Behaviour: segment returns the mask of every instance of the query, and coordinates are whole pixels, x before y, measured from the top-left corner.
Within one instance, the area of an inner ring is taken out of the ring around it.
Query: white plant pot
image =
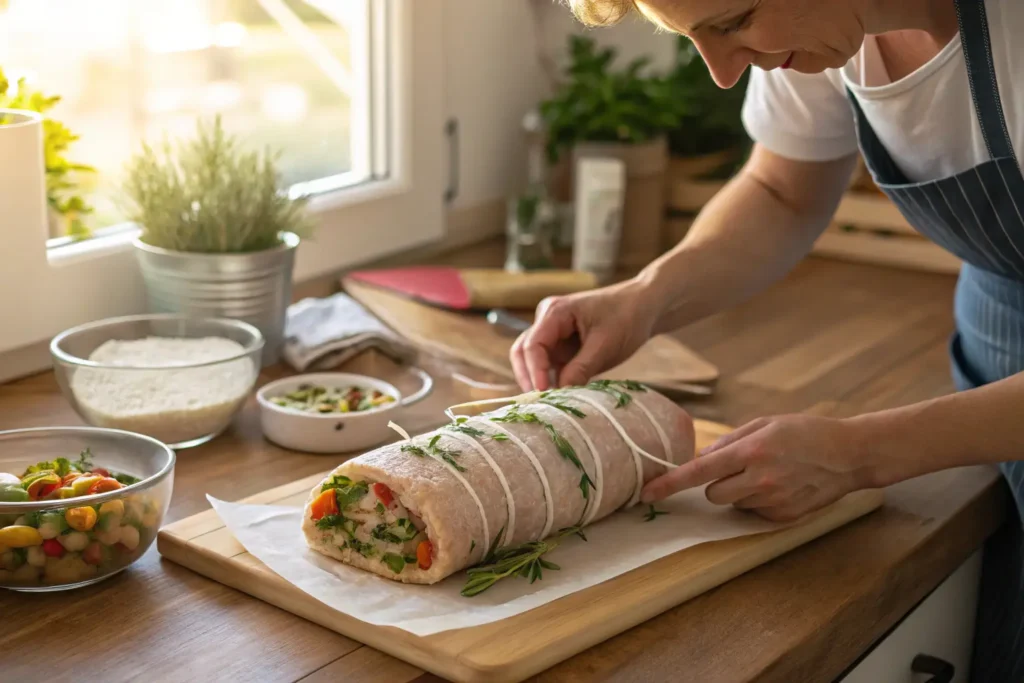
[[[0,118],[10,121],[0,126],[0,216],[0,233],[5,237],[4,253],[20,255],[5,261],[4,269],[23,270],[27,278],[30,269],[35,267],[35,261],[45,257],[44,245],[48,235],[48,221],[45,168],[43,153],[43,117],[39,113],[18,110],[0,109]]]

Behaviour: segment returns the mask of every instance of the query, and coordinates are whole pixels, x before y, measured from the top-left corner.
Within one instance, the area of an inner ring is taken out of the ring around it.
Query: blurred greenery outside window
[[[254,149],[271,148],[280,152],[279,168],[286,186],[342,176],[346,184],[368,179],[353,177],[352,170],[369,168],[357,158],[364,151],[352,140],[353,114],[369,119],[370,100],[352,80],[363,77],[352,70],[353,58],[353,35],[354,31],[370,31],[364,12],[352,11],[369,0],[175,0],[167,2],[128,0],[0,0],[0,65],[11,84],[12,97],[21,78],[29,89],[61,99],[47,114],[79,136],[64,153],[70,162],[95,167],[96,173],[76,173],[77,191],[92,210],[83,220],[94,233],[124,222],[117,196],[124,165],[143,140],[153,143],[193,136],[197,119],[221,114],[225,127]]]

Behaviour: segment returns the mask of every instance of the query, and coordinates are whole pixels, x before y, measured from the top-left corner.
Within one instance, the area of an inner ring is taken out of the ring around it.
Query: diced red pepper
[[[422,570],[428,570],[432,564],[432,543],[428,540],[424,540],[418,544],[416,553],[418,566]]]
[[[324,517],[330,515],[337,515],[339,511],[337,501],[336,494],[334,489],[330,489],[321,493],[313,502],[311,506],[311,520],[318,521]]]
[[[103,554],[102,545],[98,542],[92,542],[82,553],[82,560],[86,563],[92,565],[98,565],[102,562]]]
[[[28,487],[27,492],[31,500],[38,500],[44,495],[43,491],[55,483],[59,485],[59,478],[54,474],[34,480]]]
[[[386,507],[390,506],[393,500],[393,495],[391,490],[383,483],[376,483],[372,485],[373,492],[376,496]]]
[[[55,483],[44,486],[39,492],[39,499],[45,498],[57,489],[61,485],[58,483]]]
[[[104,468],[98,467],[92,469],[92,474],[104,477],[110,477],[110,472]]]
[[[42,549],[45,554],[50,557],[59,558],[65,554],[65,549],[56,538],[52,539],[43,540]]]
[[[61,481],[61,486],[64,487],[68,486],[72,482],[76,479],[82,476],[80,473],[74,472],[75,473],[70,473],[64,476]]]

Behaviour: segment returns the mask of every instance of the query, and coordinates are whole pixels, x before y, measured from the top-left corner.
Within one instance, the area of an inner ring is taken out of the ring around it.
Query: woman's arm
[[[1024,374],[1018,374],[983,387],[949,395],[904,407],[864,415],[848,420],[857,436],[858,456],[868,467],[869,480],[865,484],[874,487],[882,487],[929,472],[961,466],[1024,460]]]
[[[702,210],[684,240],[672,250],[650,264],[636,278],[647,291],[646,300],[655,302],[661,313],[655,325],[654,333],[670,331],[731,306],[760,291],[789,272],[810,250],[815,240],[827,226],[848,184],[856,159],[855,155],[829,162],[802,162],[783,158],[756,144],[751,157],[744,167]]]
[[[844,419],[805,415],[789,415],[755,420],[725,436],[701,452],[697,458],[648,483],[641,496],[644,502],[656,501],[679,491],[708,484],[705,495],[711,502],[755,511],[769,519],[790,521],[832,503],[848,493],[859,489],[884,487],[920,475],[954,467],[1024,460],[1024,429],[1020,428],[1024,406],[1024,374],[1019,374],[987,386],[906,406]]]

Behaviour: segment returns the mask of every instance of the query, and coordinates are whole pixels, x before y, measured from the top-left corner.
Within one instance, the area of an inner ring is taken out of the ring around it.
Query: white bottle
[[[602,283],[612,279],[616,268],[621,237],[623,208],[625,195],[626,173],[624,162],[618,159],[598,157],[580,157],[577,162],[575,172],[575,227],[572,262],[573,269],[594,273]]]

